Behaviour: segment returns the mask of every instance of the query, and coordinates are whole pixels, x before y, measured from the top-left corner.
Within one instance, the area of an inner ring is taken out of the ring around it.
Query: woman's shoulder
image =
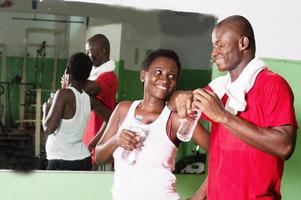
[[[125,112],[126,111],[127,112],[132,104],[134,102],[132,101],[121,101],[121,102],[117,104],[116,109],[117,110],[119,110],[121,112]]]
[[[73,91],[71,90],[73,89],[66,88],[62,88],[58,90],[57,91],[55,95],[57,97],[54,97],[62,101],[69,101],[74,99],[75,97],[75,95]]]
[[[56,93],[58,94],[62,94],[60,95],[64,94],[68,94],[73,93],[73,92],[71,88],[61,88],[59,89],[58,89]]]
[[[124,108],[125,107],[130,107],[132,105],[133,101],[122,101],[118,103],[117,106],[118,107]]]
[[[114,109],[113,114],[116,118],[117,119],[119,119],[116,121],[122,122],[125,118],[133,102],[134,101],[121,101],[121,102],[117,104],[116,108]]]

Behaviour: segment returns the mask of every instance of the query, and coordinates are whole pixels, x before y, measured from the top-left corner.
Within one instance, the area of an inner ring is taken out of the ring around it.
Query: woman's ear
[[[140,72],[140,79],[142,83],[144,83],[145,77],[145,72],[146,71],[142,70]]]
[[[247,36],[243,36],[243,38],[242,36],[239,42],[239,45],[241,50],[244,50],[249,48],[250,44],[249,38]]]

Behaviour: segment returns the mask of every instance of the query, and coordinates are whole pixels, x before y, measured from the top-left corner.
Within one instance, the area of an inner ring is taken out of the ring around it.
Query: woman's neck
[[[141,103],[140,106],[141,111],[148,112],[156,113],[160,113],[164,108],[166,104],[167,103],[163,100],[157,100],[159,99],[154,100],[154,99],[152,100],[148,98],[144,98]]]
[[[82,84],[77,82],[71,82],[69,86],[73,87],[80,92],[82,92],[83,88],[82,90]]]
[[[155,121],[161,113],[163,110],[165,105],[165,101],[151,101],[144,99],[143,99],[136,109],[135,114],[136,118],[140,117],[139,118],[140,121],[145,124],[149,124]]]

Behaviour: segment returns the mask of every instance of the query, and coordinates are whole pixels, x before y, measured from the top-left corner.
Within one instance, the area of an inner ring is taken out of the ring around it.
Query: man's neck
[[[240,75],[244,69],[255,57],[253,54],[253,56],[249,55],[251,56],[246,56],[246,58],[241,61],[236,68],[230,71],[231,82],[235,81]]]
[[[108,58],[106,59],[104,59],[102,63],[98,66],[93,66],[97,68],[101,66],[105,63],[109,61],[111,59]]]

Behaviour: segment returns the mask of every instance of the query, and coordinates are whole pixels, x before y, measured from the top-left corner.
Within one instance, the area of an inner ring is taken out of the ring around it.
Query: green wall
[[[16,75],[22,76],[23,74],[24,57],[19,57],[8,56],[6,59],[6,70],[7,70],[5,79],[7,83],[2,85],[7,87],[6,94],[7,105],[6,118],[6,126],[11,127],[19,126],[14,122],[19,119],[20,101],[19,103],[20,88],[22,84],[17,83],[14,78]],[[53,76],[54,59],[48,58],[43,59],[45,60],[29,57],[28,59],[27,57],[26,81],[24,80],[24,76],[20,83],[26,83],[26,90],[30,89],[39,88],[46,90],[50,90]],[[58,59],[57,69],[57,73],[56,88],[60,88],[60,80],[63,73],[66,67],[67,59]],[[45,102],[49,96],[49,92],[42,92],[42,102]],[[32,95],[27,96],[29,100],[35,101],[35,95],[31,94]],[[35,109],[32,107],[27,107],[27,108],[30,111]],[[3,66],[1,61],[0,66],[0,73]],[[41,76],[41,79],[38,77]]]
[[[282,195],[284,200],[296,200],[301,198],[301,175],[300,171],[301,167],[301,139],[300,134],[301,132],[300,127],[297,134],[298,135],[297,140],[295,152],[289,160],[285,162],[285,168],[281,187]],[[294,94],[295,100],[294,104],[299,126],[301,125],[301,106],[300,101],[301,103],[301,80],[300,76],[301,66],[301,61],[295,61],[279,59],[266,58],[264,59],[270,70],[274,71],[282,76],[287,80],[290,85],[292,89]],[[217,67],[213,67],[213,72],[212,76],[216,77],[222,74],[217,71]]]
[[[90,172],[48,171],[36,171],[29,173],[19,173],[11,171],[0,171],[0,183],[1,199],[10,200],[65,200],[93,200],[97,199],[102,200],[108,200],[112,199],[111,194],[111,189],[113,181],[113,173]],[[185,199],[195,192],[200,184],[201,180],[198,175],[177,175],[177,190],[181,196],[182,199]]]

